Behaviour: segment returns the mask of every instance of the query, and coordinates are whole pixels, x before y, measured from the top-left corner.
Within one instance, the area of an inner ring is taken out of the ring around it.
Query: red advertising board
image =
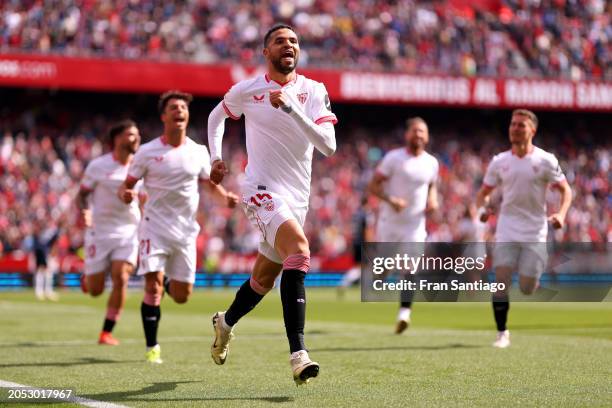
[[[612,82],[576,82],[552,80],[471,78],[431,75],[412,75],[397,73],[373,73],[350,71],[304,69],[301,73],[326,85],[332,101],[352,103],[406,104],[410,105],[503,108],[525,107],[544,110],[612,111]],[[232,84],[248,77],[263,73],[263,68],[249,68],[227,65],[208,65],[47,56],[0,54],[0,86],[23,87],[95,91],[159,93],[169,89],[179,89],[202,96],[221,97]]]

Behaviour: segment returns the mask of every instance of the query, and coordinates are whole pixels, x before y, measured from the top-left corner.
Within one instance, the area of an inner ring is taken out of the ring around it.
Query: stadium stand
[[[500,77],[544,77],[576,80],[593,79],[612,80],[610,3],[602,0],[552,1],[482,0],[476,2],[458,1],[336,1],[302,0],[295,2],[275,0],[253,1],[228,0],[224,1],[95,1],[75,1],[7,1],[0,10],[0,52],[19,52],[70,56],[139,59],[209,63],[229,62],[250,65],[261,65],[260,40],[272,22],[282,21],[292,24],[300,32],[302,47],[301,66],[379,71]]]

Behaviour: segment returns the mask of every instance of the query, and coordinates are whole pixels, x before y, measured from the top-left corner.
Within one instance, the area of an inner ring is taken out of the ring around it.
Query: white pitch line
[[[45,402],[69,402],[92,408],[129,408],[124,405],[84,398],[76,396],[72,396],[68,398],[44,399]],[[26,388],[32,390],[44,391],[49,389],[53,389],[52,387],[46,388],[40,388],[12,382],[0,380],[0,388]],[[14,402],[25,402],[25,400],[15,399]],[[26,401],[33,401],[33,399],[29,399]]]

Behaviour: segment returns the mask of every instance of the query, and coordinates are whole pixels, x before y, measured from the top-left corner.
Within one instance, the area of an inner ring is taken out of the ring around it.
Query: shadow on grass
[[[346,347],[324,348],[319,348],[309,349],[310,352],[348,352],[371,351],[389,351],[412,350],[438,350],[461,349],[466,349],[483,348],[483,345],[472,345],[468,344],[452,343],[452,344],[433,346],[394,346],[382,347],[378,346],[366,347]]]
[[[200,381],[179,381],[175,382],[166,382],[154,383],[151,385],[137,390],[118,392],[112,392],[95,394],[79,395],[82,397],[105,401],[126,402],[134,401],[155,402],[165,402],[212,401],[261,401],[273,403],[277,403],[294,402],[293,398],[285,396],[273,397],[225,397],[203,396],[199,398],[190,397],[182,398],[137,398],[152,394],[174,391],[179,384],[196,383]]]
[[[82,358],[75,361],[53,362],[24,363],[18,363],[0,364],[0,368],[21,367],[69,367],[82,365],[103,364],[121,364],[139,362],[142,360],[114,360],[94,358]]]

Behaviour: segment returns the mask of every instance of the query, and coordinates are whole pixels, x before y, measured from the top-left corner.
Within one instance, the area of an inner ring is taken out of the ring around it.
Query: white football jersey
[[[92,230],[98,238],[125,238],[135,235],[140,219],[140,212],[137,199],[128,206],[118,198],[117,191],[126,178],[128,171],[128,165],[124,165],[115,160],[112,153],[107,153],[91,161],[86,168],[80,188],[91,193],[88,198],[92,211]]]
[[[547,188],[550,183],[562,182],[565,177],[555,156],[535,146],[532,152],[521,158],[513,154],[510,149],[495,156],[489,165],[483,181],[486,186],[500,188],[502,193],[502,200],[496,232],[496,242],[545,242],[547,235],[547,220],[546,197]]]
[[[391,205],[385,202],[381,202],[379,216],[380,230],[386,228],[401,228],[411,232],[408,236],[412,236],[415,242],[425,241],[427,235],[425,225],[425,211],[428,197],[429,185],[436,182],[438,177],[439,165],[437,159],[427,152],[423,152],[417,156],[412,155],[405,146],[390,151],[386,154],[377,168],[377,172],[387,177],[384,187],[384,192],[388,195],[404,199],[408,206],[400,212],[396,212]]]
[[[129,169],[128,177],[135,179],[143,179],[148,198],[145,204],[142,225],[149,231],[153,231],[168,237],[178,240],[195,237],[200,229],[195,217],[199,202],[199,193],[198,182],[201,178],[208,181],[211,169],[209,152],[206,147],[195,142],[188,137],[183,145],[175,147],[165,142],[162,136],[140,146]]]
[[[227,114],[233,119],[238,119],[241,115],[245,114],[246,140],[248,159],[245,182],[250,187],[265,186],[266,190],[281,195],[291,206],[307,206],[309,201],[313,146],[296,123],[294,119],[280,109],[275,109],[269,102],[269,91],[282,89],[290,99],[294,109],[301,109],[306,116],[318,124],[325,122],[337,123],[336,117],[331,111],[329,98],[324,85],[297,74],[296,79],[282,86],[264,75],[251,79],[242,81],[234,85],[224,97],[223,106]]]

